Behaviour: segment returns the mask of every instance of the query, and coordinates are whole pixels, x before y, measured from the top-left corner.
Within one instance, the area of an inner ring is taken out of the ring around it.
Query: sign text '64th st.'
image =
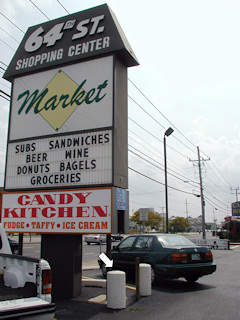
[[[111,224],[112,212],[112,188],[104,188],[102,189],[87,189],[56,192],[58,191],[31,193],[4,193],[2,199],[2,223],[6,232],[48,233],[73,233],[77,234],[86,233],[111,233],[112,228]]]

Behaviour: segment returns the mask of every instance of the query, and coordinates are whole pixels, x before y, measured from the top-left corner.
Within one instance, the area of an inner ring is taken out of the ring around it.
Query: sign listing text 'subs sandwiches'
[[[36,189],[83,186],[108,184],[112,183],[112,130],[105,130],[86,133],[30,140],[22,142],[8,143],[7,166],[7,172],[5,186],[5,190],[28,189]]]

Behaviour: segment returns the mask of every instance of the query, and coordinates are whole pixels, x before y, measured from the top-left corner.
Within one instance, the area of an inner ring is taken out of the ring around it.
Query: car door
[[[153,243],[154,236],[139,236],[136,240],[132,248],[131,257],[132,263],[134,266],[135,268],[135,262],[137,257],[141,258],[140,259],[140,263],[150,263],[151,261],[151,255]]]
[[[136,239],[136,236],[129,236],[120,243],[112,252],[112,257],[115,271],[117,269],[125,271],[128,271],[131,267],[132,260],[131,257],[132,247]]]

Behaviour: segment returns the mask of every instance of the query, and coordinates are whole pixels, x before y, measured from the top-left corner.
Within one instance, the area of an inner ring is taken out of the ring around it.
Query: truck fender
[[[4,229],[1,223],[0,224],[0,253],[8,254],[12,254],[11,248],[6,234]]]

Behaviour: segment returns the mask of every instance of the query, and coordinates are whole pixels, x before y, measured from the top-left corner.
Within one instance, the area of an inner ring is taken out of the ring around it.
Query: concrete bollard
[[[107,274],[107,308],[117,309],[121,309],[126,308],[126,286],[125,288],[126,282],[126,276],[125,272],[121,271],[109,271]]]
[[[140,296],[147,296],[151,295],[151,265],[143,263],[142,262],[139,266],[140,280]]]

